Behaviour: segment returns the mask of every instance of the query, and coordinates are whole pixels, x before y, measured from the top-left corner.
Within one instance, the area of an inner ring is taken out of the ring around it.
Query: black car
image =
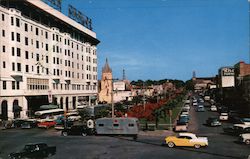
[[[37,123],[39,122],[36,121],[25,121],[21,124],[21,128],[24,129],[28,129],[37,127]]]
[[[209,117],[206,121],[206,125],[211,126],[221,126],[221,123],[217,117]]]
[[[63,129],[61,133],[63,136],[74,135],[81,135],[83,136],[90,135],[94,134],[94,130],[93,130],[89,128],[85,125],[73,125],[73,126],[66,128]]]
[[[238,124],[234,124],[234,126],[230,126],[225,128],[223,128],[223,131],[228,134],[235,135],[237,135],[245,133],[250,133],[250,125]]]
[[[12,153],[9,154],[9,158],[13,159],[20,158],[31,158],[36,159],[41,158],[45,158],[49,156],[55,155],[56,153],[56,147],[54,146],[49,146],[45,143],[34,143],[36,144],[31,144],[25,145],[25,146],[21,151]]]

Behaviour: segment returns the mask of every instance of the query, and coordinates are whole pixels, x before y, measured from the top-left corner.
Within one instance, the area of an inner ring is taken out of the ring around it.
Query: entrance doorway
[[[6,100],[4,101],[2,101],[1,106],[1,119],[4,120],[8,120],[8,104]]]

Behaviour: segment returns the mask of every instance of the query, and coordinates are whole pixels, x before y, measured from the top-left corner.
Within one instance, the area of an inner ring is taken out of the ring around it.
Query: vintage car
[[[221,113],[219,117],[220,120],[225,120],[223,121],[228,120],[228,113]]]
[[[175,146],[183,146],[194,147],[198,149],[199,148],[202,146],[208,146],[208,138],[206,137],[197,137],[195,134],[191,133],[180,133],[176,136],[169,136],[165,138],[165,142],[168,146],[169,147],[171,148]]]
[[[213,104],[210,108],[211,111],[217,111],[217,107],[214,105]]]
[[[66,128],[63,129],[61,133],[62,136],[75,135],[79,135],[84,136],[91,135],[95,134],[93,133],[95,132],[90,129],[85,125],[73,125],[73,126]]]
[[[41,122],[36,125],[40,128],[46,128],[47,129],[55,126],[56,124],[56,122],[54,121],[48,121],[50,120],[42,122]]]
[[[34,143],[36,144],[31,144],[25,145],[25,146],[22,151],[11,153],[9,154],[9,158],[13,159],[20,158],[45,158],[49,156],[55,155],[56,153],[56,147],[54,146],[49,146],[45,143]]]
[[[180,121],[178,120],[174,128],[175,133],[176,132],[181,132],[179,131],[183,132],[181,131],[187,131],[188,129],[188,124],[185,122]]]
[[[199,112],[204,112],[205,110],[204,106],[202,105],[198,105],[198,107],[196,107],[196,111]]]
[[[250,145],[250,133],[246,133],[244,134],[240,134],[240,139],[239,137],[240,142],[242,142],[248,145]]]
[[[239,135],[243,133],[250,133],[250,125],[240,124],[233,124],[235,125],[223,128],[223,131],[228,134],[233,135]]]
[[[209,117],[206,121],[206,125],[211,126],[221,126],[221,123],[217,117]]]

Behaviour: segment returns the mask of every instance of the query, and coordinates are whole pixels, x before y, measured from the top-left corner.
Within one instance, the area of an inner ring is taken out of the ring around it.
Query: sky
[[[248,0],[63,0],[63,12],[67,12],[67,5],[70,4],[92,19],[93,30],[96,34],[101,43],[97,45],[98,63],[98,78],[101,79],[101,70],[105,63],[105,59],[108,58],[109,64],[113,72],[113,78],[117,78],[122,79],[123,69],[125,70],[126,78],[130,80],[148,80],[173,79],[188,80],[192,78],[193,71],[195,71],[197,77],[208,77],[215,76],[218,72],[218,68],[226,66],[232,66],[240,61],[244,61],[249,64],[249,25]]]

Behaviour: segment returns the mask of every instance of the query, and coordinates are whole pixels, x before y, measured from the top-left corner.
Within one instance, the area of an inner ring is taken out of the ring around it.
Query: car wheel
[[[196,144],[193,146],[197,149],[199,149],[201,146],[202,145]]]
[[[81,135],[83,136],[87,136],[88,135],[84,132],[83,131]]]
[[[167,143],[168,147],[172,148],[176,145],[172,142],[169,142]]]
[[[245,142],[245,144],[249,145],[250,144],[250,140],[248,138]]]
[[[62,132],[63,137],[64,136],[68,136],[68,133],[66,132]]]

